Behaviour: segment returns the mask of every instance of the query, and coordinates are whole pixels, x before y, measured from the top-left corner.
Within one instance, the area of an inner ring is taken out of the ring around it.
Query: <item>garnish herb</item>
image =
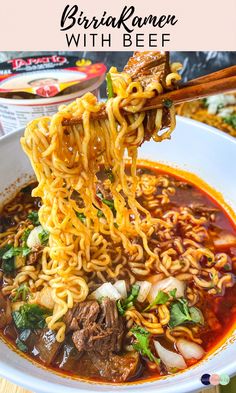
[[[101,211],[103,210],[98,209],[97,216],[99,218],[105,217],[103,212]]]
[[[84,223],[86,221],[86,217],[85,217],[84,213],[76,212],[76,216],[79,218],[82,223]]]
[[[0,249],[0,257],[2,260],[3,255],[11,248],[12,248],[12,245],[10,244],[8,244],[4,246]]]
[[[28,218],[32,223],[35,226],[40,225],[38,214],[38,212],[37,211],[33,211],[28,214]]]
[[[49,237],[49,232],[44,229],[38,234],[38,236],[40,241],[42,245],[46,245],[48,243]]]
[[[115,179],[114,175],[111,169],[106,169],[105,171],[107,178],[112,182],[110,183],[114,183]]]
[[[22,284],[18,287],[20,288],[17,288],[14,298],[11,300],[14,302],[18,300],[20,298],[24,301],[26,301],[29,293],[30,291],[30,290],[27,284],[25,283]]]
[[[31,251],[32,250],[28,247],[26,246],[22,246],[24,247],[21,247],[21,253],[23,257],[24,255],[24,257],[28,255]]]
[[[23,245],[26,245],[27,240],[31,231],[32,230],[28,228],[28,229],[25,230],[21,238],[22,239]]]
[[[176,296],[177,288],[172,289],[174,290],[169,291],[170,297],[171,295],[173,299],[176,299]]]
[[[114,206],[114,202],[113,200],[109,200],[103,197],[103,194],[101,192],[97,192],[97,196],[101,199],[101,201],[109,207],[112,211],[114,215],[116,214],[116,210]]]
[[[9,258],[11,259],[3,260],[2,265],[2,269],[5,274],[9,274],[14,272],[16,268],[15,266],[15,262],[14,258]]]
[[[112,85],[112,81],[111,74],[109,73],[106,74],[107,90],[107,94],[109,100],[111,98],[114,97],[113,87]]]
[[[12,314],[15,324],[18,329],[41,329],[45,327],[46,325],[45,320],[46,318],[49,314],[48,310],[40,307],[36,304],[24,304],[24,305],[20,307],[18,311],[14,311]]]
[[[145,329],[139,326],[135,326],[131,331],[135,337],[136,338],[136,342],[132,344],[133,348],[137,351],[143,356],[146,356],[151,362],[155,362],[158,366],[160,362],[159,359],[155,357],[151,351],[150,346],[150,333]]]
[[[153,306],[158,305],[166,304],[170,299],[170,296],[166,293],[160,290],[157,294],[154,300],[152,301],[148,307],[146,307],[144,311],[146,311],[150,310]]]
[[[126,310],[133,306],[138,296],[140,288],[140,286],[136,284],[134,284],[131,289],[131,291],[127,298],[123,300],[118,300],[117,302],[117,306],[118,310],[121,315],[124,315]]]
[[[19,336],[19,339],[24,342],[28,339],[31,333],[31,330],[29,329],[25,329],[23,330],[22,330]]]
[[[5,259],[10,259],[15,256],[20,255],[22,252],[22,247],[14,247],[12,246],[3,254],[2,259],[7,260]]]
[[[191,323],[195,323],[204,324],[204,319],[202,314],[200,310],[196,307],[189,307],[188,304],[187,300],[183,298],[184,299],[179,299],[171,305],[170,314],[170,319],[169,326],[172,328],[179,325],[190,322]]]
[[[235,130],[236,128],[236,113],[234,113],[228,116],[223,118],[224,122],[228,124],[234,128]]]
[[[23,343],[18,337],[15,342],[16,342],[16,346],[17,346],[19,350],[25,353],[28,351],[28,348],[25,343]]]
[[[172,107],[173,103],[173,101],[169,99],[165,99],[167,100],[164,100],[163,104],[165,108],[169,109],[170,108]]]
[[[5,260],[10,259],[14,257],[19,255],[26,256],[31,252],[31,250],[30,248],[26,246],[20,247],[14,247],[12,246],[3,254],[2,259]]]

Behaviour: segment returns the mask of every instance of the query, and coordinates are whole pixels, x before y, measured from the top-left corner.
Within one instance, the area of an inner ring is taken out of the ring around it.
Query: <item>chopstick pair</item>
[[[170,99],[175,105],[194,100],[207,97],[212,95],[228,93],[236,90],[236,66],[232,66],[227,68],[226,68],[201,77],[191,80],[186,83],[181,85],[179,89],[168,92],[147,100],[144,106],[140,111],[146,111],[154,109],[162,108],[165,101]],[[106,118],[107,115],[104,107],[101,112],[95,113],[92,115],[93,119],[101,119]],[[72,125],[80,123],[83,120],[78,118],[79,119],[64,120],[62,125]]]
[[[236,66],[232,66],[192,80],[185,84],[181,85],[179,89],[171,91],[159,96],[157,96],[147,101],[145,106],[141,109],[145,111],[162,107],[164,102],[167,100],[171,100],[175,104],[180,104],[185,102],[207,97],[212,95],[228,93],[236,90]]]

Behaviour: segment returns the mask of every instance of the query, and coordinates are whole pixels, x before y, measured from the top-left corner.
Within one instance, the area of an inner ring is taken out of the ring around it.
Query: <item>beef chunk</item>
[[[165,81],[167,74],[170,74],[169,57],[168,53],[152,51],[146,52],[134,52],[134,55],[129,59],[127,64],[124,68],[124,71],[130,75],[134,81],[139,81],[144,88],[152,82],[161,82],[162,86],[166,89],[166,83]]]
[[[122,356],[117,355],[111,353],[104,357],[100,355],[95,352],[91,352],[90,357],[93,364],[97,369],[102,377],[108,380],[115,382],[123,382],[131,379],[138,375],[142,368],[139,355],[137,352],[132,352]]]
[[[204,215],[210,215],[219,212],[219,209],[215,208],[216,207],[211,207],[203,205],[199,203],[191,203],[189,207],[191,208],[194,213]]]
[[[51,364],[52,362],[55,358],[58,352],[61,345],[56,339],[56,335],[54,331],[48,329],[44,329],[37,335],[37,339],[35,341],[34,346],[35,350],[39,353],[39,357],[41,361],[47,365]]]
[[[100,306],[97,301],[84,302],[79,305],[80,312],[74,313],[70,324],[71,330],[76,330],[73,334],[72,338],[76,347],[79,352],[86,351],[94,351],[102,355],[105,355],[111,352],[119,352],[121,351],[124,329],[122,318],[118,314],[115,301],[105,298],[104,298]]]
[[[67,327],[67,332],[70,331],[75,331],[84,327],[96,321],[97,318],[99,313],[100,309],[99,305],[97,301],[84,301],[86,302],[79,303],[72,309],[68,311],[64,318],[64,321]]]
[[[12,320],[11,311],[11,307],[9,299],[4,297],[2,294],[1,290],[0,293],[0,327],[1,329],[5,327],[6,325],[10,324]]]
[[[131,379],[136,376],[140,372],[142,367],[139,354],[135,352],[125,354],[121,354],[123,338],[125,330],[122,317],[118,314],[116,302],[108,298],[104,298],[100,304],[96,301],[86,301],[78,304],[66,314],[64,321],[67,325],[67,331],[73,331],[72,338],[74,344],[77,350],[81,360],[80,364],[84,358],[87,370],[92,376],[97,374],[106,379],[115,382],[123,382]],[[66,351],[66,356],[63,357],[62,368],[71,356]]]

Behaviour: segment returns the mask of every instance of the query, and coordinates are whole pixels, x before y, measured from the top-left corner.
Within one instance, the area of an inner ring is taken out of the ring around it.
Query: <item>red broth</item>
[[[210,188],[204,185],[200,180],[196,186],[196,177],[184,174],[174,170],[170,173],[168,168],[150,166],[145,164],[138,166],[139,174],[147,172],[153,174],[167,176],[176,184],[176,194],[170,197],[170,202],[162,206],[162,213],[171,210],[177,209],[181,206],[192,206],[194,203],[210,209],[216,209],[215,218],[214,222],[207,222],[206,227],[209,231],[213,230],[218,232],[218,234],[227,232],[236,237],[236,227],[225,208],[222,207],[222,201],[218,194],[213,192]],[[211,352],[225,340],[232,330],[236,319],[236,285],[230,288],[226,288],[223,294],[213,295],[208,295],[206,291],[204,298],[204,303],[199,305],[207,322],[207,327],[202,327],[199,333],[199,337],[202,341],[202,346],[206,352],[206,355]],[[62,362],[63,354],[61,349],[52,364],[46,367],[59,373],[81,379],[105,382],[92,365],[88,355],[85,354],[82,358],[77,359],[75,354],[68,363],[66,367],[62,367]],[[147,380],[148,379],[156,379],[167,374],[166,369],[161,367],[158,371],[152,369],[147,359],[143,358],[141,368],[130,382]],[[225,252],[229,256],[227,264],[224,268],[234,276],[236,272],[236,245],[225,246],[217,248],[217,252]],[[18,194],[11,204],[18,203],[31,205],[35,211],[40,204],[40,200],[34,200],[30,195],[30,189],[22,193]],[[14,347],[18,333],[13,322],[0,332],[4,339]],[[14,217],[3,209],[0,215],[0,223],[10,226],[14,224]],[[34,350],[33,345],[31,351],[26,355],[29,359],[43,365],[38,355]],[[158,337],[159,340],[166,348],[173,349],[175,346],[164,337]],[[205,244],[208,247],[213,248],[213,238],[210,237]],[[25,219],[27,215],[27,209],[18,216],[21,220]],[[197,362],[192,360],[187,362],[188,367]],[[70,345],[69,341],[65,345],[63,350]],[[176,235],[181,237],[181,230]],[[142,203],[142,197],[138,200]]]

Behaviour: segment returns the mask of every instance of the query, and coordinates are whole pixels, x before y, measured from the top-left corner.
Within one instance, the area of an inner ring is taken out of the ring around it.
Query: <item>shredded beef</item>
[[[64,321],[67,326],[67,332],[72,332],[72,340],[80,356],[89,357],[93,369],[98,371],[101,377],[114,382],[123,382],[131,379],[138,374],[142,367],[139,354],[136,352],[122,354],[122,346],[125,329],[122,317],[118,314],[116,302],[108,298],[104,298],[100,304],[96,301],[86,301],[78,304],[66,314]]]
[[[76,347],[79,352],[86,351],[95,351],[102,355],[112,352],[120,353],[122,346],[122,342],[124,331],[122,319],[118,314],[115,301],[105,298],[102,301],[101,305],[95,301],[90,301],[81,303],[71,310],[64,320],[70,330],[74,331],[72,338]]]
[[[138,376],[142,369],[142,366],[140,360],[139,354],[136,352],[132,352],[125,354],[127,355],[120,356],[116,354],[109,354],[103,357],[95,352],[90,352],[90,358],[92,362],[94,367],[96,367],[102,377],[106,379],[110,380],[114,382],[123,382],[131,379]]]
[[[67,327],[67,331],[75,331],[83,328],[96,321],[97,318],[100,311],[100,307],[97,301],[84,301],[86,302],[79,303],[72,309],[68,311],[64,318],[64,321]]]

